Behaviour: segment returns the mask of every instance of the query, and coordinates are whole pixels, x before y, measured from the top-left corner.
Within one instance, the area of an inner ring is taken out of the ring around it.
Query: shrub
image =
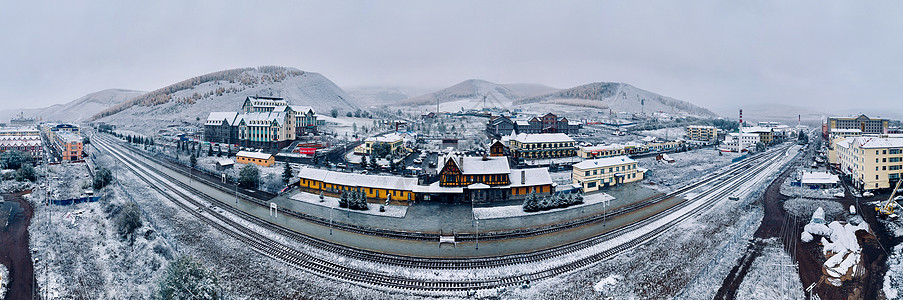
[[[218,279],[214,273],[203,266],[200,262],[189,256],[181,256],[177,260],[170,263],[159,285],[159,290],[156,296],[157,299],[195,299],[199,300],[212,299],[224,299],[222,289],[219,285]]]

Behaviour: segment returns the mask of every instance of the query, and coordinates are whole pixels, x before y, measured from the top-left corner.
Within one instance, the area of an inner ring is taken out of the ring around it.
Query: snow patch
[[[608,286],[614,286],[620,281],[624,279],[624,277],[620,275],[611,275],[605,278],[604,278],[596,283],[593,288],[596,292],[602,292],[608,290]]]

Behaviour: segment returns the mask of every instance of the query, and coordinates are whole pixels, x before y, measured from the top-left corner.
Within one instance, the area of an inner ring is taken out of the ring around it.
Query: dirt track
[[[795,220],[783,210],[783,202],[789,198],[780,194],[780,185],[796,168],[791,166],[768,187],[762,199],[765,209],[765,215],[761,224],[754,235],[755,241],[750,243],[744,255],[723,281],[722,286],[716,294],[715,299],[735,299],[737,290],[753,261],[760,255],[764,246],[761,241],[765,239],[776,237],[780,238],[786,251],[797,263],[801,282],[804,289],[816,282],[812,291],[822,299],[878,299],[882,286],[883,276],[887,269],[885,262],[887,258],[885,250],[880,246],[891,247],[900,241],[893,241],[875,219],[874,211],[864,207],[857,209],[876,234],[857,234],[862,250],[861,266],[864,271],[862,275],[850,281],[844,281],[840,288],[823,281],[823,264],[825,260],[820,244],[814,242],[804,243],[798,238],[808,220]],[[845,198],[835,200],[845,207],[856,204],[856,199],[848,192]],[[803,161],[813,156],[804,155]],[[805,293],[808,299],[810,293]],[[842,215],[837,219],[843,219]],[[881,240],[881,246],[877,241]]]
[[[15,210],[13,215],[10,219],[9,225],[5,228],[0,229],[0,263],[8,267],[11,279],[9,288],[7,292],[6,299],[34,299],[32,292],[34,291],[34,271],[28,244],[29,238],[28,233],[28,229],[33,213],[33,207],[21,196],[26,192],[14,194],[4,194],[3,198],[7,201],[18,203],[19,208],[17,213]],[[0,220],[0,226],[4,226],[7,220]],[[11,207],[13,204],[7,204],[3,207]]]

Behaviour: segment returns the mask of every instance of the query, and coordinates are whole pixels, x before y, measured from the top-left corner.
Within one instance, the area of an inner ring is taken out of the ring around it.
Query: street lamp
[[[479,248],[479,221],[476,221],[476,250],[480,249]]]

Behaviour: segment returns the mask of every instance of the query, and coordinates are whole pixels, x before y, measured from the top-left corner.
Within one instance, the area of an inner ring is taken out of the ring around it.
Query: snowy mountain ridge
[[[489,107],[510,108],[515,100],[526,97],[538,94],[549,93],[558,89],[536,84],[498,84],[483,80],[477,79],[469,79],[452,86],[438,91],[410,98],[399,103],[399,105],[433,105],[437,103],[460,102],[467,108],[475,108],[483,106],[483,98],[486,98],[485,106]]]
[[[21,112],[26,117],[35,117],[41,121],[56,122],[81,122],[87,120],[92,116],[100,112],[144,93],[143,91],[130,90],[126,89],[107,89],[91,93],[63,104],[57,104],[43,108],[27,109],[9,109],[0,111],[0,119],[4,122],[15,117]]]
[[[93,120],[110,123],[125,129],[145,134],[152,134],[154,130],[175,125],[197,124],[213,111],[239,111],[244,100],[249,96],[263,96],[284,97],[290,104],[309,106],[322,114],[327,114],[332,108],[343,112],[356,110],[360,107],[345,91],[321,74],[283,67],[259,67],[227,70],[208,74],[196,77],[146,93],[95,115]]]
[[[643,112],[647,113],[660,112],[676,115],[684,115],[702,117],[714,117],[718,115],[707,109],[688,102],[664,96],[638,88],[626,83],[596,82],[537,96],[528,97],[515,101],[514,105],[537,103],[545,103],[591,107],[601,109],[609,109],[613,111],[637,113]]]

